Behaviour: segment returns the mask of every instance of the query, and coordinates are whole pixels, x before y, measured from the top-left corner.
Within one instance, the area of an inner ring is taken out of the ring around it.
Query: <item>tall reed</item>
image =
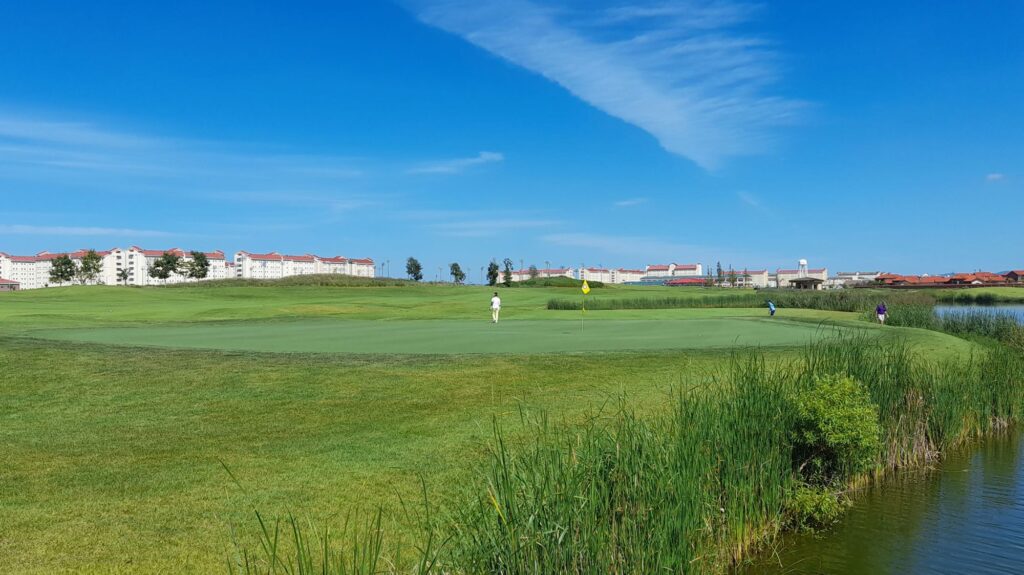
[[[680,390],[662,412],[639,414],[623,398],[614,414],[591,418],[583,425],[556,427],[541,415],[530,420],[527,433],[510,435],[496,426],[489,455],[477,470],[476,479],[457,491],[431,526],[431,542],[445,541],[435,560],[414,564],[357,562],[390,572],[501,573],[720,573],[788,526],[795,490],[802,486],[794,449],[794,403],[817,376],[844,376],[862,383],[876,408],[881,439],[873,467],[875,473],[932,460],[949,447],[1020,420],[1024,407],[1024,354],[1000,345],[972,356],[939,363],[918,356],[908,345],[861,337],[842,337],[810,344],[798,361],[770,363],[760,351],[740,353],[704,387]],[[346,557],[384,556],[388,545],[372,535],[380,530],[372,527],[358,542],[362,551],[347,547]],[[293,553],[280,563],[280,572],[305,573],[322,566]],[[268,567],[273,546],[265,544],[254,553]],[[272,573],[249,568],[251,553],[242,553],[246,573]],[[839,477],[840,489],[862,478]],[[291,547],[313,549],[300,536]],[[343,571],[335,559],[329,573],[367,572]],[[323,541],[318,557],[331,557]]]

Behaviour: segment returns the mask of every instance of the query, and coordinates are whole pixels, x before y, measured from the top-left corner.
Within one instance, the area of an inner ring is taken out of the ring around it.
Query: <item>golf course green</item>
[[[973,351],[971,342],[928,330],[876,327],[854,313],[782,309],[774,320],[757,308],[641,310],[570,312],[545,309],[550,298],[580,297],[578,290],[566,288],[503,289],[503,321],[491,325],[486,307],[492,288],[414,285],[404,287],[228,286],[149,288],[73,287],[0,294],[0,528],[0,573],[222,572],[234,537],[252,542],[254,507],[270,516],[291,512],[331,526],[354,510],[395,509],[419,496],[423,485],[440,498],[462,483],[497,423],[513,434],[524,425],[522,413],[542,413],[564,425],[585,420],[621,397],[640,413],[661,411],[675,390],[713,385],[709,375],[728,368],[736,349],[766,348],[769,362],[788,362],[810,341],[843,332],[902,339],[935,358]],[[679,296],[704,298],[705,290],[610,287],[594,290],[588,298]]]
[[[32,334],[38,337],[104,344],[233,350],[238,351],[381,354],[553,353],[564,352],[721,348],[759,346],[800,346],[815,339],[851,329],[803,322],[758,318],[680,319],[675,320],[605,319],[587,322],[565,319],[503,321],[496,325],[488,321],[454,320],[372,321],[304,318],[297,320],[234,322],[158,326],[86,328],[38,331]]]

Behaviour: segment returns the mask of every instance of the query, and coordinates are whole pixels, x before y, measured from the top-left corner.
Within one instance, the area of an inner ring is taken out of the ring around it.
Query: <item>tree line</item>
[[[52,260],[49,275],[49,282],[59,284],[70,283],[77,281],[83,285],[98,278],[102,272],[103,264],[101,256],[94,250],[88,250],[77,263],[66,254],[61,254]],[[174,253],[165,252],[149,267],[148,275],[153,278],[165,280],[176,273],[190,279],[203,279],[208,276],[210,264],[204,252],[192,251],[188,260]],[[127,285],[130,273],[126,267],[117,271],[118,282]]]
[[[496,286],[500,277],[504,286],[510,287],[513,280],[513,261],[509,258],[505,258],[501,266],[495,261],[491,261],[487,267],[487,281],[489,286]],[[416,257],[408,257],[406,264],[406,273],[410,280],[417,281],[423,280],[423,267]],[[458,262],[452,262],[449,266],[449,273],[453,282],[458,285],[464,284],[467,276]],[[528,271],[531,279],[538,277],[539,271],[535,265],[531,265]]]

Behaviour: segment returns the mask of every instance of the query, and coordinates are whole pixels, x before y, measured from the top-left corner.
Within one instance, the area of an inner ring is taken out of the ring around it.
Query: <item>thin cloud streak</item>
[[[25,225],[17,224],[10,225],[6,224],[0,224],[0,234],[21,235],[77,236],[103,236],[152,237],[170,237],[176,235],[168,232],[152,230],[143,230],[120,228],[88,227],[46,226]]]
[[[483,151],[474,157],[453,159],[424,164],[410,169],[406,173],[413,174],[458,174],[476,166],[504,161],[504,155],[500,153]]]
[[[772,128],[792,122],[803,103],[765,94],[765,88],[778,80],[775,52],[767,42],[735,32],[733,28],[749,19],[754,9],[738,2],[712,2],[638,0],[630,5],[604,10],[550,9],[528,0],[408,0],[422,22],[455,34],[487,51],[555,82],[582,100],[653,135],[666,150],[688,158],[706,168],[714,168],[729,156],[764,152],[773,145]]]
[[[640,205],[645,203],[649,200],[646,198],[632,198],[614,202],[614,206],[619,207],[632,207]]]
[[[999,173],[990,173],[986,175],[986,181],[991,183],[996,182],[1003,181],[1005,178],[1005,174]]]
[[[472,238],[481,237],[491,237],[510,232],[522,230],[560,226],[562,222],[555,220],[501,219],[484,219],[478,221],[456,222],[450,222],[435,224],[430,226],[441,235],[452,237]]]

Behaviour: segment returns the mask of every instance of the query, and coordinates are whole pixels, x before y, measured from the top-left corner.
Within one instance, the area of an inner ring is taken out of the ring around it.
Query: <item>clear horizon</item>
[[[802,257],[831,272],[869,270],[930,274],[1024,268],[1017,214],[1024,213],[1024,78],[1023,5],[1007,0],[974,5],[872,2],[832,6],[730,2],[565,2],[417,0],[350,6],[257,7],[242,2],[124,5],[103,1],[80,5],[44,0],[10,6],[0,28],[0,251],[19,255],[113,246],[334,255],[391,262],[390,276],[414,255],[428,273],[457,260],[475,282],[479,266],[508,257],[518,265],[631,268],[672,261],[738,268],[790,268]]]

